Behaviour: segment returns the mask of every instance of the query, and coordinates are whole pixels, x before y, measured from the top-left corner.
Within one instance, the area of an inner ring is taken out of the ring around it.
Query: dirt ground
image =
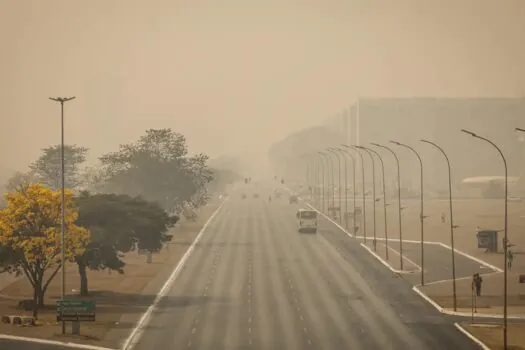
[[[126,254],[124,260],[126,261],[125,274],[121,275],[115,272],[110,273],[106,271],[88,271],[90,296],[80,299],[96,300],[96,322],[86,322],[81,324],[81,336],[61,335],[61,324],[56,323],[56,302],[60,296],[60,277],[58,274],[50,285],[46,297],[46,308],[40,311],[37,327],[26,327],[0,324],[0,333],[41,338],[88,343],[101,346],[117,346],[117,344],[108,344],[103,341],[105,335],[111,328],[118,327],[131,329],[135,322],[124,325],[118,323],[122,315],[127,314],[133,315],[132,319],[137,320],[140,316],[154,300],[155,295],[144,295],[142,291],[148,283],[156,276],[173,268],[191,244],[203,225],[219,205],[215,203],[202,208],[196,222],[183,221],[174,229],[174,239],[159,253],[154,255],[152,264],[146,264],[146,255],[140,255],[136,252]],[[28,281],[23,277],[0,289],[0,315],[30,315],[33,313],[15,309],[18,301],[32,298],[32,289]],[[67,266],[66,291],[69,297],[78,297],[79,275],[75,265]],[[70,325],[66,332],[71,333]]]
[[[503,350],[503,333],[502,326],[498,324],[480,324],[476,323],[472,324],[469,322],[463,322],[461,325],[470,333],[474,336],[479,339],[492,350]],[[525,324],[515,324],[509,323],[507,329],[508,339],[508,350],[525,350]]]

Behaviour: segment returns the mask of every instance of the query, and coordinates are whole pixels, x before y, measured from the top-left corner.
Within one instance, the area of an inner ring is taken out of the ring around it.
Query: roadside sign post
[[[80,334],[80,322],[95,322],[96,306],[95,301],[83,300],[72,300],[64,299],[57,301],[57,322],[72,322],[72,334]]]

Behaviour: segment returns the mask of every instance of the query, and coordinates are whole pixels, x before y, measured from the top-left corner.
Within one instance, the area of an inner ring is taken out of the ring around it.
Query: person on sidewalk
[[[512,268],[513,256],[513,254],[511,250],[509,249],[507,252],[507,266],[509,270]]]
[[[476,296],[481,296],[481,288],[483,280],[479,274],[480,273],[475,273],[473,276],[472,285],[472,289],[476,291]]]

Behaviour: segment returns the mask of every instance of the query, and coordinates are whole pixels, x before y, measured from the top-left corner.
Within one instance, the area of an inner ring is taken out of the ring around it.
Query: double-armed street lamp
[[[56,102],[59,102],[61,106],[61,245],[61,299],[64,300],[66,295],[65,280],[66,280],[65,261],[65,192],[65,171],[64,140],[64,103],[75,99],[74,95],[73,97],[50,97],[49,99]],[[62,321],[62,334],[65,334],[65,321]]]
[[[421,252],[421,285],[424,286],[424,218],[425,220],[424,211],[424,205],[423,182],[423,163],[421,158],[418,152],[412,147],[406,144],[401,143],[396,141],[391,141],[389,142],[410,150],[416,156],[419,161],[420,165],[420,234],[421,244],[420,248]]]
[[[507,327],[508,325],[508,309],[507,311],[508,297],[507,293],[508,285],[508,266],[507,262],[508,246],[508,168],[506,159],[501,149],[492,141],[486,138],[464,129],[461,130],[461,131],[475,138],[485,141],[494,147],[500,155],[504,166],[504,246],[503,244],[504,252],[504,296],[503,319],[503,346],[505,350],[508,349]],[[515,131],[525,131],[516,127]]]
[[[387,146],[376,143],[371,144],[375,146],[384,149],[388,151],[393,155],[396,162],[397,168],[397,179],[398,201],[398,217],[399,231],[400,261],[400,269],[403,270],[404,263],[403,256],[403,250],[402,227],[402,217],[401,213],[402,209],[401,202],[401,187],[400,166],[399,159],[397,155],[394,150]]]

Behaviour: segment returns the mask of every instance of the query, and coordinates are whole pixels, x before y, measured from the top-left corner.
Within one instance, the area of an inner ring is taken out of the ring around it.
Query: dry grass
[[[503,350],[503,333],[502,326],[494,324],[474,324],[463,322],[461,325],[470,333],[481,341],[493,350]],[[509,324],[507,329],[508,333],[508,350],[525,350],[525,324]]]
[[[118,340],[104,341],[104,337],[108,331],[116,327],[130,330],[134,323],[154,300],[155,295],[146,295],[142,292],[148,283],[161,274],[168,274],[176,264],[191,244],[206,221],[218,205],[210,205],[202,209],[197,222],[182,222],[179,227],[175,228],[173,241],[159,253],[153,256],[153,263],[147,265],[146,257],[135,252],[127,254],[125,258],[126,263],[125,274],[111,273],[104,271],[89,271],[89,278],[90,296],[81,299],[95,300],[97,304],[97,321],[90,323],[81,323],[81,336],[61,336],[61,325],[56,323],[56,303],[60,295],[60,276],[56,277],[51,283],[46,296],[46,308],[39,313],[39,325],[35,327],[24,327],[0,324],[0,333],[41,338],[73,341],[114,347],[118,346]],[[32,298],[32,289],[29,283],[24,277],[7,286],[0,291],[0,315],[31,315],[33,312],[26,312],[16,309],[17,301]],[[72,297],[78,297],[79,275],[75,265],[67,266],[66,293]],[[123,315],[132,316],[126,318],[134,321],[121,325],[119,321]]]

